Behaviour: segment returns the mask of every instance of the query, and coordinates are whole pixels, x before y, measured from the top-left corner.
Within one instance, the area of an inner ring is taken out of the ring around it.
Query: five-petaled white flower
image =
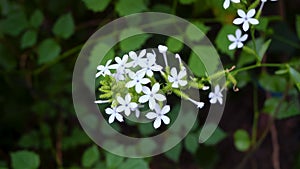
[[[137,103],[133,102],[131,102],[131,97],[129,93],[125,96],[125,99],[121,98],[123,97],[118,96],[117,99],[118,103],[120,104],[117,108],[117,112],[122,112],[124,111],[126,116],[129,116],[131,112],[131,109],[135,109],[138,105]]]
[[[105,110],[106,114],[110,115],[108,122],[110,123],[110,124],[114,122],[115,118],[116,119],[120,122],[121,122],[125,121],[123,120],[123,116],[118,112],[117,113],[117,108],[115,107],[113,108],[106,108]]]
[[[156,93],[160,90],[160,86],[159,83],[155,83],[152,88],[151,91],[148,87],[144,86],[142,90],[145,95],[144,95],[139,98],[139,102],[141,103],[145,103],[145,102],[149,101],[149,107],[152,111],[154,109],[156,104],[156,100],[161,101],[167,100],[166,99],[166,97],[162,94]]]
[[[249,27],[249,23],[253,25],[255,25],[259,24],[259,21],[256,19],[252,17],[254,16],[256,12],[255,9],[252,9],[247,12],[247,15],[243,10],[239,9],[238,10],[237,12],[240,17],[241,18],[237,18],[232,22],[237,25],[243,24],[243,29],[244,31],[248,31],[250,26]]]
[[[111,69],[115,69],[123,73],[125,73],[125,72],[128,67],[132,67],[133,63],[132,62],[128,63],[127,64],[128,60],[128,56],[129,57],[126,53],[122,58],[118,57],[115,58],[115,61],[118,63],[111,65]]]
[[[168,78],[169,82],[173,83],[172,84],[172,87],[175,88],[179,88],[179,86],[183,86],[182,87],[186,85],[187,85],[187,81],[186,80],[182,80],[186,75],[187,74],[185,70],[181,70],[177,75],[177,70],[174,66],[171,70],[171,77],[169,74]]]
[[[223,98],[222,91],[220,91],[220,87],[221,86],[217,85],[216,84],[214,92],[211,92],[209,93],[210,103],[214,104],[218,101],[221,105],[223,101]]]
[[[145,72],[143,71],[139,71],[136,73],[135,73],[131,71],[128,74],[129,76],[132,80],[126,83],[126,87],[128,88],[132,88],[131,87],[135,86],[135,89],[137,93],[140,93],[142,90],[143,85],[147,84],[151,82],[148,78],[144,78],[145,74]]]
[[[230,2],[236,3],[240,3],[240,0],[225,0],[223,4],[223,8],[226,9],[230,6]]]
[[[162,67],[160,65],[156,64],[156,59],[155,54],[151,53],[147,53],[147,57],[146,62],[141,62],[140,66],[142,67],[141,72],[144,72],[148,75],[146,76],[152,77],[154,73],[152,72],[155,71],[161,71],[162,69]]]
[[[228,35],[228,39],[232,42],[234,42],[229,46],[229,50],[232,50],[236,48],[241,48],[244,46],[243,42],[247,40],[248,36],[247,34],[242,35],[242,31],[239,29],[237,29],[235,33],[235,36],[231,34]]]
[[[159,128],[161,125],[161,121],[163,121],[163,123],[167,125],[168,124],[170,123],[170,118],[164,114],[167,114],[170,110],[170,106],[168,105],[166,105],[161,109],[158,103],[157,105],[156,103],[155,108],[155,112],[150,112],[146,114],[146,117],[149,119],[155,119],[153,125],[155,129]]]
[[[143,58],[146,54],[146,49],[142,49],[144,50],[140,51],[139,55],[135,54],[137,53],[133,51],[129,52],[129,55],[132,60],[133,60],[132,62],[132,66],[135,67],[139,65],[143,62],[145,62],[145,58]]]
[[[109,75],[111,75],[111,73],[109,69],[113,69],[113,66],[109,64],[113,61],[112,60],[108,60],[105,65],[106,66],[101,65],[97,66],[97,70],[98,70],[100,71],[96,74],[96,78],[102,75],[104,76]]]

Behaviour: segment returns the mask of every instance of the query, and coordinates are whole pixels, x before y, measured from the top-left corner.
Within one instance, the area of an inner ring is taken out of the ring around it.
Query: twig
[[[271,134],[272,138],[273,151],[272,156],[272,160],[274,169],[281,169],[280,166],[280,149],[277,137],[277,132],[276,127],[274,122],[270,129]]]

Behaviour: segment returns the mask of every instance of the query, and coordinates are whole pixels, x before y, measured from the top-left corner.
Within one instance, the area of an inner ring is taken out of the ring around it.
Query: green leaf
[[[12,36],[16,36],[20,34],[24,29],[28,27],[28,21],[27,21],[25,13],[22,11],[17,11],[7,15],[9,16],[5,19],[0,21],[0,29],[2,32]]]
[[[189,25],[186,29],[186,34],[187,38],[191,40],[192,41],[198,41],[202,40],[205,35],[205,34],[211,29],[202,23],[200,22],[191,22],[194,24],[189,24]],[[199,34],[199,30],[196,29],[196,28],[200,29],[203,33],[204,34]]]
[[[32,131],[28,133],[23,135],[22,136],[18,143],[19,146],[23,148],[39,148],[40,144],[40,140],[39,135],[37,131]]]
[[[222,140],[226,138],[227,135],[221,128],[217,127],[213,134],[209,137],[210,138],[203,143],[206,145],[215,145],[222,141]]]
[[[115,12],[116,10],[120,16],[123,16],[135,13],[141,12],[147,10],[147,7],[144,1],[145,0],[119,0],[116,4],[115,8]]]
[[[37,9],[32,15],[30,19],[30,25],[35,28],[38,28],[43,23],[44,17],[43,13],[41,11]]]
[[[175,162],[178,162],[179,160],[182,149],[182,144],[180,143],[178,144],[170,150],[166,152],[165,153],[166,157],[167,157]]]
[[[298,101],[297,98],[293,98],[295,99],[292,99],[288,102],[283,102],[280,106],[280,108],[277,113],[275,118],[279,119],[279,120],[292,117],[300,114],[300,106]],[[264,104],[263,111],[264,112],[274,117],[275,116],[274,114],[280,101],[280,98],[269,98],[271,99],[267,99]]]
[[[195,154],[199,146],[198,139],[197,135],[195,134],[190,134],[185,138],[184,143],[185,147],[187,150],[188,151],[192,154]]]
[[[174,52],[172,53],[179,52],[183,47],[184,45],[181,41],[177,40],[179,39],[182,40],[182,37],[176,37],[177,39],[170,37],[169,37],[166,42],[166,44],[168,47],[169,51]]]
[[[85,167],[91,167],[98,161],[100,157],[99,152],[97,146],[93,145],[94,146],[89,147],[84,153],[82,157],[82,166]]]
[[[125,52],[126,51],[136,50],[141,48],[141,47],[146,41],[146,40],[151,36],[147,34],[143,34],[143,31],[137,28],[131,28],[123,30],[120,34],[120,39],[126,38],[120,42],[120,46],[121,50]],[[130,36],[134,34],[138,34],[140,35]]]
[[[61,50],[61,48],[57,42],[53,39],[50,38],[45,40],[38,46],[37,50],[38,58],[38,64],[41,64],[49,62],[54,60],[60,54]]]
[[[182,4],[186,4],[184,5],[190,4],[196,1],[194,0],[180,0],[178,1]]]
[[[300,91],[300,73],[291,67],[289,67],[289,71],[290,75],[292,78],[299,91]]]
[[[237,130],[234,134],[234,144],[237,149],[238,150],[243,152],[248,150],[250,148],[251,144],[249,134],[248,135],[247,131],[240,129],[241,130]]]
[[[216,38],[215,42],[217,46],[218,49],[223,53],[229,55],[232,60],[234,57],[235,50],[229,50],[228,46],[232,43],[228,40],[227,35],[231,34],[235,34],[235,32],[238,27],[237,27],[233,25],[226,25],[222,27],[222,28],[219,32]]]
[[[266,73],[262,73],[259,78],[259,84],[266,90],[273,92],[282,92],[286,89],[285,88],[287,82],[285,78],[280,76],[276,76],[270,75]]]
[[[101,12],[105,10],[111,1],[112,0],[82,0],[85,4],[87,8],[95,12]]]
[[[12,163],[12,168],[15,169],[37,169],[39,167],[40,163],[40,159],[38,155],[33,152],[27,151],[19,151],[17,152],[11,153]]]
[[[65,39],[67,39],[74,33],[75,29],[74,21],[71,13],[70,13],[60,16],[54,25],[53,29],[52,30],[55,35]]]
[[[125,161],[118,169],[149,169],[149,166],[148,165],[144,160],[140,159],[129,159]]]
[[[255,29],[265,32],[266,32],[267,28],[268,28],[269,20],[269,19],[265,17],[261,17],[259,21],[259,24],[255,26]]]
[[[24,49],[30,47],[31,47],[36,44],[37,40],[37,32],[33,30],[30,30],[26,31],[23,35],[21,39],[21,48]]]
[[[106,155],[106,164],[108,168],[116,168],[120,166],[124,160],[124,158],[113,154],[107,152]]]
[[[296,18],[296,29],[299,40],[300,38],[300,15],[297,15]]]
[[[258,53],[258,54],[260,61],[260,63],[263,58],[266,52],[270,45],[272,40],[271,39],[267,41],[259,48]]]

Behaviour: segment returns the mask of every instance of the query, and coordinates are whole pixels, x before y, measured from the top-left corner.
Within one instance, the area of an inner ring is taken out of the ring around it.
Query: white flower
[[[133,60],[132,62],[132,66],[135,67],[141,64],[141,62],[145,62],[145,58],[143,58],[146,54],[146,49],[144,49],[139,53],[138,57],[136,53],[136,52],[133,51],[129,52],[129,55],[132,60]]]
[[[171,77],[169,74],[168,78],[169,82],[173,83],[172,86],[174,88],[179,88],[179,86],[183,86],[187,85],[187,81],[186,80],[182,80],[187,74],[185,70],[181,70],[177,75],[177,70],[174,66],[171,70]]]
[[[135,73],[131,71],[128,74],[129,76],[132,80],[126,83],[126,87],[129,88],[133,87],[134,85],[135,87],[135,89],[137,93],[140,93],[142,90],[142,85],[143,85],[147,84],[151,82],[148,78],[144,78],[145,74],[145,72],[143,71],[139,71],[136,73]]]
[[[240,3],[240,0],[225,0],[223,4],[223,8],[226,9],[230,6],[230,2],[239,3]]]
[[[115,118],[116,119],[120,122],[121,122],[125,121],[123,120],[123,116],[117,112],[116,107],[112,108],[114,109],[110,108],[106,108],[105,110],[106,114],[110,115],[108,122],[110,123],[110,124],[114,122]]]
[[[113,61],[111,60],[109,60],[107,61],[105,66],[101,65],[97,66],[97,70],[98,70],[100,71],[96,74],[96,78],[102,75],[104,76],[109,75],[111,75],[111,73],[109,69],[113,69],[112,65],[109,64]]]
[[[117,100],[120,105],[117,107],[117,111],[119,112],[123,112],[124,111],[126,116],[129,116],[131,112],[131,109],[135,109],[138,106],[137,103],[131,102],[131,98],[130,94],[128,94],[124,97],[126,98],[124,100],[123,98],[119,96],[118,95]]]
[[[236,48],[242,48],[244,46],[243,42],[247,40],[248,36],[247,34],[243,35],[242,36],[242,31],[239,29],[237,29],[235,33],[235,36],[231,34],[228,35],[228,39],[232,42],[234,42],[229,46],[229,50],[232,50]]]
[[[168,63],[166,53],[168,49],[168,47],[161,45],[159,45],[158,48],[159,52],[163,54],[164,59],[166,66],[167,67],[168,67]]]
[[[112,75],[117,81],[121,81],[125,80],[125,76],[124,75],[125,73],[124,69],[123,71],[119,69],[117,69],[116,73],[112,74]]]
[[[166,114],[170,111],[170,106],[168,105],[165,106],[161,109],[158,103],[157,105],[156,103],[155,108],[155,112],[150,112],[146,114],[146,117],[149,119],[155,119],[153,125],[155,129],[159,128],[161,125],[161,121],[163,121],[163,123],[167,125],[168,124],[170,123],[170,118],[165,115]]]
[[[203,86],[202,89],[203,91],[204,89],[204,91],[209,89],[211,87],[207,86]]]
[[[203,108],[204,104],[203,102],[199,102],[194,100],[190,98],[187,99],[197,106],[197,108],[201,108],[199,109]]]
[[[157,93],[159,91],[160,87],[159,83],[155,83],[152,88],[151,91],[148,87],[144,86],[142,90],[145,95],[144,95],[139,98],[139,102],[141,103],[145,103],[145,102],[149,101],[149,107],[152,111],[155,108],[156,102],[155,100],[162,101],[166,100],[166,97],[164,95]]]
[[[111,69],[115,69],[121,72],[125,72],[126,68],[131,67],[132,67],[133,63],[127,63],[128,59],[129,56],[126,54],[122,57],[122,60],[120,57],[116,57],[115,60],[117,63],[118,64],[115,64],[111,65]]]
[[[221,105],[223,101],[223,98],[222,91],[220,91],[220,87],[221,86],[217,85],[216,84],[214,92],[211,92],[209,93],[210,103],[214,104],[218,101]]]
[[[156,61],[156,57],[155,54],[149,53],[147,53],[147,57],[146,62],[141,62],[140,66],[143,68],[139,71],[145,72],[148,75],[146,76],[152,77],[153,75],[153,71],[161,71],[162,69],[162,67],[161,66],[156,64],[155,61]]]
[[[237,25],[243,24],[243,30],[248,32],[249,26],[250,28],[249,23],[253,25],[255,25],[259,24],[259,21],[257,19],[253,18],[252,18],[255,14],[256,13],[255,9],[252,9],[247,12],[247,15],[243,10],[239,9],[238,8],[238,12],[237,10],[239,16],[241,17],[239,18],[237,18],[232,22]]]

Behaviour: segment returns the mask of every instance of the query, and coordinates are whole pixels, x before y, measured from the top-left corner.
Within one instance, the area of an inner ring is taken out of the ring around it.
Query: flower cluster
[[[264,3],[268,0],[261,0],[261,5],[259,9],[259,11],[257,14],[255,9],[250,9],[247,11],[240,9],[237,10],[237,13],[239,17],[233,20],[233,23],[236,25],[242,25],[242,27],[243,31],[247,32],[249,29],[251,25],[258,25],[259,23],[258,19],[257,19],[261,12],[264,5]],[[241,48],[245,45],[243,43],[248,39],[248,35],[246,32],[243,36],[241,29],[237,29],[235,33],[235,35],[230,34],[226,37],[233,43],[229,46],[229,50],[233,50],[237,48]],[[230,5],[231,2],[236,3],[240,3],[240,0],[225,0],[223,4],[224,9],[227,9]],[[270,0],[273,1],[278,1],[276,0]]]
[[[115,57],[114,62],[112,60],[108,60],[105,65],[99,65],[97,68],[96,78],[102,78],[100,82],[101,84],[99,90],[103,93],[99,96],[101,100],[94,101],[99,104],[105,104],[109,103],[110,107],[106,108],[105,111],[109,116],[108,122],[112,123],[116,120],[120,122],[124,121],[123,116],[130,116],[133,111],[138,119],[142,113],[141,109],[145,109],[149,110],[144,114],[146,118],[153,121],[153,127],[156,129],[160,127],[162,123],[166,124],[170,124],[170,119],[167,115],[171,110],[170,106],[166,104],[167,100],[166,95],[174,93],[175,94],[183,99],[187,100],[194,104],[199,108],[203,107],[205,103],[194,100],[182,91],[191,87],[207,90],[210,88],[199,82],[200,79],[188,77],[188,73],[186,68],[183,64],[179,54],[175,54],[175,59],[178,59],[179,67],[170,67],[168,63],[167,53],[168,47],[159,44],[157,53],[155,50],[148,51],[145,49],[141,50],[139,53],[132,51],[122,57]],[[218,101],[221,105],[223,103],[222,96],[223,98],[222,91],[218,85],[209,94],[210,103],[214,104]],[[162,55],[164,61],[161,65],[157,63],[157,54]],[[159,75],[161,77],[158,81],[155,74]]]

